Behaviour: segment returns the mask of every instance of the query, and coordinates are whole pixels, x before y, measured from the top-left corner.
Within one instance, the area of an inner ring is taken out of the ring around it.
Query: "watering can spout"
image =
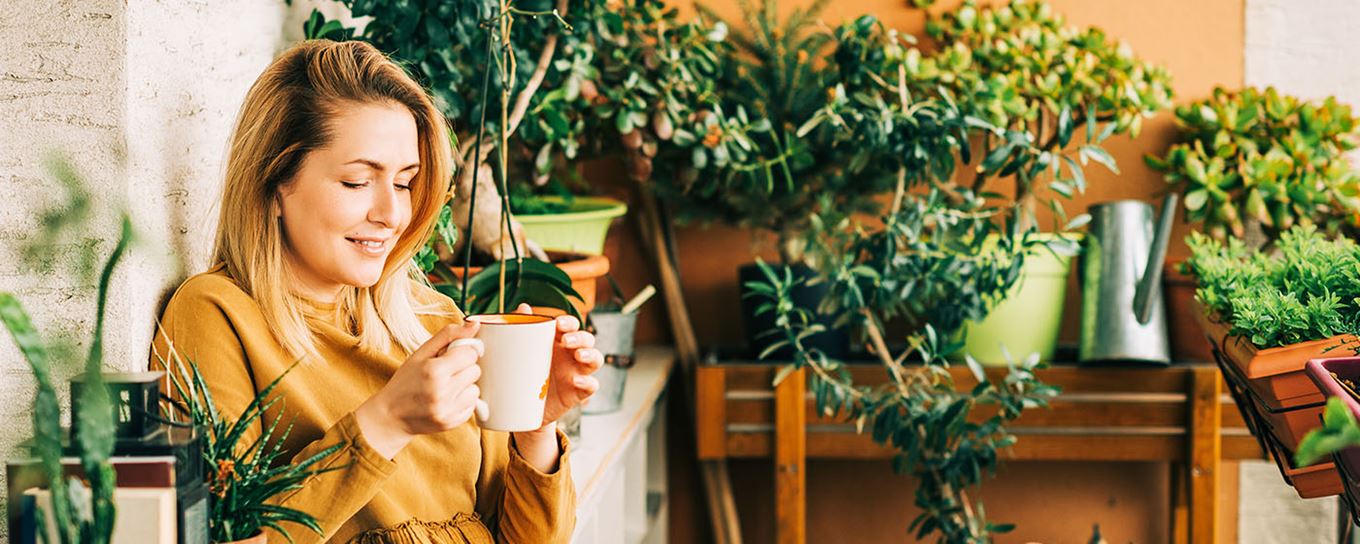
[[[1139,324],[1145,325],[1150,321],[1155,299],[1161,295],[1162,272],[1178,199],[1178,194],[1170,193],[1164,198],[1153,241],[1143,273],[1136,290],[1133,302],[1133,310]]]

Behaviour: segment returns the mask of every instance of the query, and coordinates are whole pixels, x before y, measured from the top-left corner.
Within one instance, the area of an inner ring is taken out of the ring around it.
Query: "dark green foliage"
[[[934,326],[930,314],[956,327],[959,318],[985,312],[986,300],[1002,295],[1015,278],[992,284],[987,279],[1009,277],[1010,259],[1023,253],[1001,253],[1009,257],[986,259],[959,267],[959,255],[929,244],[904,230],[891,229],[877,255],[841,263],[830,278],[839,316],[860,321],[875,339],[875,349],[887,349],[881,341],[881,318],[885,315],[903,316],[925,325],[907,339],[909,347],[898,357],[885,353],[879,355],[892,380],[880,387],[857,385],[843,363],[827,357],[822,351],[802,345],[806,337],[819,331],[821,325],[810,325],[810,311],[794,306],[788,295],[795,281],[787,267],[781,272],[761,262],[767,281],[747,285],[763,301],[762,312],[775,312],[777,329],[770,331],[773,341],[765,353],[789,345],[795,353],[795,362],[778,372],[776,383],[793,370],[806,367],[812,373],[811,388],[819,411],[855,421],[862,433],[866,427],[875,441],[898,449],[892,464],[895,471],[918,478],[915,503],[923,512],[910,526],[918,540],[934,535],[942,542],[989,542],[993,534],[1008,532],[1014,525],[988,523],[983,506],[968,499],[966,489],[978,485],[997,468],[998,451],[1015,443],[1016,438],[1004,428],[1027,408],[1045,406],[1058,390],[1039,381],[1033,371],[1042,367],[1036,357],[1014,365],[1003,381],[993,381],[974,361],[968,361],[978,384],[969,391],[957,391],[945,358],[962,346]],[[903,281],[929,285],[923,306],[907,305],[887,297],[900,290]],[[880,275],[873,263],[886,257],[888,261],[907,258],[918,265],[902,268],[886,267]],[[971,412],[980,405],[993,407],[983,420],[968,419]],[[957,299],[956,308],[941,311]],[[905,366],[907,360],[918,362],[918,366]],[[955,284],[954,274],[965,274]]]
[[[1333,240],[1313,226],[1296,226],[1282,234],[1273,253],[1249,248],[1239,239],[1229,238],[1226,243],[1197,232],[1187,240],[1193,254],[1185,265],[1198,281],[1197,297],[1211,315],[1231,325],[1230,334],[1245,337],[1260,349],[1270,348],[1360,331],[1360,246],[1350,239]]]
[[[468,283],[468,300],[464,311],[470,315],[497,312],[503,297],[505,308],[513,309],[521,303],[564,310],[573,316],[580,317],[570,299],[581,300],[581,295],[572,287],[570,278],[557,267],[539,260],[526,258],[522,261],[510,260],[503,261],[507,282],[504,292],[500,291],[498,281],[502,263],[495,263],[485,268],[472,277]],[[442,292],[455,300],[460,293],[457,285],[450,283],[435,285]],[[515,282],[508,279],[517,277],[521,278]]]
[[[271,499],[301,488],[306,480],[322,473],[347,468],[343,465],[313,468],[346,445],[338,443],[304,459],[287,459],[282,445],[293,428],[291,423],[279,431],[283,408],[282,397],[270,398],[270,394],[289,372],[284,372],[263,388],[236,419],[230,419],[219,411],[208,386],[194,361],[182,361],[173,348],[169,359],[160,361],[170,374],[174,396],[166,399],[171,417],[199,427],[206,433],[203,454],[212,500],[209,521],[210,536],[214,542],[228,542],[251,537],[267,528],[277,531],[292,543],[292,537],[282,523],[295,523],[320,535],[324,532],[313,515],[296,509],[269,503]],[[248,443],[244,441],[247,431],[263,423],[264,431]],[[269,420],[265,413],[277,407],[279,414]]]
[[[1241,238],[1247,235],[1246,222],[1258,224],[1268,242],[1296,224],[1316,224],[1326,231],[1354,234],[1360,219],[1360,176],[1356,175],[1346,153],[1360,145],[1360,127],[1349,106],[1337,102],[1333,96],[1316,103],[1279,93],[1273,88],[1248,88],[1234,93],[1218,87],[1211,98],[1175,108],[1180,140],[1161,157],[1150,155],[1145,158],[1151,167],[1166,174],[1166,181],[1185,196],[1186,220],[1202,223],[1207,233],[1221,240],[1231,235]]]

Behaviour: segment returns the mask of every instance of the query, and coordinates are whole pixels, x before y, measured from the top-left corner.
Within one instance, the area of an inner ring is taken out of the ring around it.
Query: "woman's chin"
[[[366,272],[361,272],[345,278],[344,283],[349,286],[362,289],[375,286],[381,278],[381,268],[370,273]]]

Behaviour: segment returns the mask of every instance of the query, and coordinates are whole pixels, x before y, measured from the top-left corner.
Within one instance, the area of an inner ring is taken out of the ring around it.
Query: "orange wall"
[[[987,483],[988,510],[996,520],[1020,523],[1018,537],[1049,542],[1085,542],[1091,522],[1101,522],[1109,542],[1161,542],[1166,530],[1165,469],[1164,465],[1023,463],[1005,466],[998,480]],[[1172,74],[1177,104],[1207,97],[1214,85],[1241,86],[1243,79],[1243,0],[1054,0],[1055,7],[1073,24],[1098,26],[1128,43],[1141,58],[1167,67]],[[910,518],[910,484],[904,479],[890,474],[884,463],[823,462],[810,467],[809,541],[814,542],[842,541],[847,535],[864,542],[900,542]],[[750,233],[732,228],[678,228],[678,253],[686,298],[700,340],[705,346],[738,344],[742,341],[736,268],[752,259]],[[1144,153],[1163,151],[1173,137],[1172,115],[1168,111],[1146,123],[1140,139],[1115,138],[1106,145],[1121,166],[1118,176],[1095,165],[1087,175],[1091,189],[1069,206],[1069,213],[1080,213],[1091,203],[1128,198],[1154,201],[1166,184],[1142,163]],[[739,505],[750,542],[767,542],[772,517],[768,463],[746,462],[733,466]],[[701,542],[705,523],[692,462],[675,460],[672,532],[675,542]],[[616,227],[606,248],[614,267],[613,274],[628,294],[655,280],[631,224]],[[898,29],[920,35],[925,16],[906,7],[906,0],[832,1],[823,16],[829,24],[870,12]],[[669,331],[660,297],[645,308],[638,333],[640,342],[669,342]],[[1074,288],[1068,298],[1062,338],[1074,341],[1078,299]],[[589,168],[601,182],[623,179],[616,165],[602,164]],[[736,2],[708,2],[731,21],[737,12]],[[675,5],[692,14],[692,0],[676,0]],[[810,3],[806,0],[786,0],[782,10]],[[1176,243],[1171,253],[1184,254],[1184,246]],[[944,0],[941,5],[956,6],[959,0]],[[683,423],[677,422],[672,430],[682,434]],[[1188,229],[1178,225],[1178,241]],[[683,445],[675,453],[693,455]],[[776,256],[766,248],[767,261]]]

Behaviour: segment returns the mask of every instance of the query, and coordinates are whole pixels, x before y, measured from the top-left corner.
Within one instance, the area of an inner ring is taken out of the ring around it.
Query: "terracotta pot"
[[[1276,440],[1268,439],[1272,455],[1281,471],[1282,475],[1286,482],[1293,486],[1300,497],[1306,499],[1340,495],[1344,490],[1340,474],[1333,461],[1327,461],[1304,467],[1293,468],[1293,453],[1284,447]]]
[[[1360,417],[1360,403],[1339,383],[1337,379],[1360,380],[1360,356],[1322,360],[1311,360],[1306,367],[1310,377],[1326,395],[1341,398],[1353,415]],[[1352,447],[1331,454],[1337,466],[1344,489],[1347,504],[1353,516],[1358,514],[1357,508],[1360,504],[1360,479],[1360,448]]]
[[[1260,415],[1282,446],[1292,451],[1296,449],[1303,436],[1313,429],[1320,426],[1323,405],[1310,405],[1304,407],[1276,412],[1264,410],[1259,410]]]
[[[607,274],[610,269],[610,262],[606,256],[550,250],[546,252],[551,262],[557,266],[571,278],[572,287],[581,295],[582,300],[572,302],[578,313],[584,318],[595,305],[597,280]],[[555,308],[536,308],[534,312],[549,315],[558,315],[566,312]],[[463,267],[451,267],[454,276],[461,279],[463,271]],[[469,267],[469,273],[474,276],[481,271],[483,267]],[[437,278],[430,279],[437,282]]]
[[[1195,317],[1197,310],[1194,300],[1197,283],[1194,278],[1179,271],[1181,264],[1185,261],[1184,257],[1169,258],[1164,268],[1163,283],[1169,341],[1173,361],[1182,362],[1213,362],[1212,347]]]
[[[267,539],[264,533],[260,532],[254,536],[244,539],[222,543],[214,543],[217,544],[266,544]]]
[[[1343,357],[1351,354],[1348,350],[1332,349],[1343,343],[1356,341],[1355,336],[1345,335],[1267,349],[1259,349],[1244,337],[1228,336],[1229,325],[1208,317],[1200,304],[1196,301],[1194,314],[1203,329],[1221,349],[1252,394],[1265,408],[1275,412],[1321,403],[1324,397],[1303,370],[1305,365],[1310,359],[1329,359]]]

